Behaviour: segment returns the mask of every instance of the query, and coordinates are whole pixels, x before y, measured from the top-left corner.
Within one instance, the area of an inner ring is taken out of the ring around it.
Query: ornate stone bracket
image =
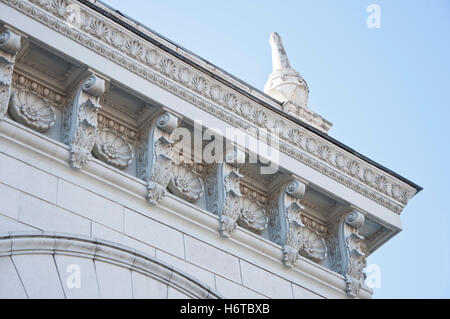
[[[178,127],[180,120],[177,116],[169,113],[165,113],[158,118],[143,135],[139,141],[138,150],[138,166],[137,170],[138,176],[147,182],[147,201],[152,205],[156,205],[166,196],[166,189],[173,175],[173,160],[172,156],[174,141],[170,139],[170,134]]]
[[[76,169],[80,169],[84,167],[91,158],[91,153],[97,138],[97,122],[98,112],[100,108],[99,99],[105,91],[105,80],[96,75],[91,74],[76,91],[71,109],[67,112],[66,130],[68,131],[67,142],[70,147],[70,166]]]
[[[233,89],[189,66],[158,47],[129,32],[109,20],[82,6],[79,7],[82,17],[80,26],[74,28],[72,6],[78,2],[71,0],[54,0],[57,5],[49,7],[49,1],[35,0],[31,1],[1,0],[0,1],[90,50],[128,70],[235,127],[246,130],[250,135],[257,137],[259,129],[280,129],[280,151],[383,206],[399,214],[410,199],[418,190],[390,174],[379,169],[328,141],[318,137],[315,133],[286,119],[281,118],[277,113],[269,111],[253,100],[236,93]],[[332,125],[305,107],[300,107],[297,114],[315,127],[326,131]],[[296,107],[285,103],[282,108],[287,112],[293,111]],[[263,99],[277,108],[271,101]]]
[[[333,256],[332,265],[333,269],[341,274],[345,277],[346,285],[346,292],[348,296],[353,297],[357,296],[362,283],[364,279],[364,275],[363,270],[366,266],[366,259],[361,247],[361,242],[363,238],[358,233],[359,230],[364,222],[364,216],[361,212],[353,211],[352,212],[342,217],[336,225],[337,229],[331,235],[336,239],[332,242]]]
[[[281,189],[273,194],[269,202],[273,203],[269,208],[269,231],[271,240],[281,245],[283,250],[283,263],[288,267],[294,266],[300,254],[314,261],[319,262],[325,259],[327,251],[324,239],[313,230],[304,225],[301,218],[304,208],[300,203],[305,193],[306,185],[302,182],[298,180],[294,180],[281,188]]]
[[[0,35],[0,121],[2,121],[8,108],[9,101],[11,93],[11,88],[14,64],[21,45],[21,37],[17,34],[11,30],[7,29],[2,33]]]
[[[225,158],[225,162],[217,165],[217,213],[220,219],[220,226],[219,231],[221,235],[228,238],[234,231],[236,229],[237,221],[241,213],[240,208],[240,200],[242,196],[240,190],[240,178],[242,177],[239,173],[239,160],[244,154],[241,150],[234,149],[226,153]]]
[[[271,201],[273,204],[270,210],[270,235],[272,240],[282,246],[283,252],[283,262],[287,267],[291,267],[294,265],[298,258],[299,251],[301,247],[301,240],[300,235],[303,227],[305,227],[301,220],[301,211],[303,210],[303,206],[299,202],[303,197],[305,193],[306,185],[299,181],[295,180],[285,185],[277,192],[273,195]]]

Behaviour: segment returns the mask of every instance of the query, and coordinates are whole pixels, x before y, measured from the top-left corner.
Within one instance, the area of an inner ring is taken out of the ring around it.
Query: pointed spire
[[[285,50],[282,44],[281,38],[278,34],[277,32],[273,32],[270,37],[269,42],[271,46],[272,50],[272,55],[273,73],[274,73],[279,70],[284,69],[291,69],[287,55]]]
[[[291,67],[285,50],[282,43],[281,37],[275,32],[273,32],[270,37],[269,44],[270,42],[272,53],[272,61],[273,71],[269,78],[269,79],[264,88],[264,92],[281,102],[289,102],[298,106],[307,107],[307,103],[309,90],[307,85],[303,78],[293,69]]]
[[[332,124],[320,116],[309,109],[307,105],[308,101],[309,88],[304,79],[291,66],[285,50],[283,46],[281,38],[278,33],[274,32],[270,35],[269,43],[270,43],[272,54],[272,64],[273,70],[264,88],[265,93],[282,103],[280,109],[286,113],[293,116],[326,133],[331,128]]]

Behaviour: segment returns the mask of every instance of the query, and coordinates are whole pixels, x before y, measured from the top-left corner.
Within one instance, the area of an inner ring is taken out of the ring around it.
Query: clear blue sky
[[[309,104],[310,108],[332,122],[331,136],[381,164],[422,186],[424,190],[412,200],[402,214],[404,230],[369,257],[368,262],[381,266],[381,288],[375,290],[374,298],[450,298],[450,124],[450,0],[410,1],[356,1],[315,0],[303,1],[252,1],[248,0],[204,1],[142,1],[104,0],[108,4],[250,84],[262,90],[271,70],[271,56],[268,40],[271,32],[276,31],[281,35],[291,64],[305,79],[310,87]],[[381,29],[366,28],[367,6],[373,2],[381,6]]]

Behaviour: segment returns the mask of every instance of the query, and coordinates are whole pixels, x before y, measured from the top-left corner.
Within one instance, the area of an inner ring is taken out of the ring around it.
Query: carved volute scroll
[[[304,207],[299,203],[305,193],[306,185],[299,181],[295,180],[282,187],[280,191],[275,193],[271,201],[278,206],[272,208],[271,217],[271,239],[281,245],[283,250],[283,262],[287,267],[291,267],[294,265],[298,258],[299,251],[301,247],[301,240],[300,235],[303,227],[305,227],[301,220],[301,213]]]
[[[169,113],[165,113],[156,119],[149,128],[143,134],[140,139],[137,152],[138,152],[137,173],[139,177],[147,182],[147,201],[152,205],[156,205],[166,196],[166,189],[173,175],[173,149],[174,141],[170,139],[170,134],[178,127],[180,120],[177,116]]]
[[[98,112],[100,108],[99,99],[105,91],[105,80],[94,74],[91,74],[79,87],[76,92],[73,101],[72,108],[68,110],[66,127],[67,135],[67,142],[70,147],[70,165],[77,170],[83,168],[91,157],[91,153],[97,138],[97,122]]]
[[[217,164],[217,211],[219,218],[220,226],[219,231],[222,236],[229,238],[236,228],[238,218],[240,217],[241,212],[240,201],[242,196],[240,190],[240,178],[242,177],[239,173],[239,166],[240,158],[245,155],[242,151],[235,149],[226,152],[224,163]]]
[[[352,212],[341,217],[335,225],[334,231],[330,233],[332,254],[332,269],[341,274],[345,277],[346,285],[346,294],[351,297],[356,297],[363,282],[364,278],[363,270],[366,266],[366,258],[361,246],[361,242],[364,238],[357,234],[364,222],[364,215],[357,211],[352,211]]]
[[[0,33],[0,121],[3,119],[8,108],[9,101],[11,93],[11,88],[14,64],[15,64],[16,56],[20,49],[21,43],[21,37],[17,34],[11,30],[7,29],[2,33]]]
[[[302,213],[304,208],[300,203],[305,193],[306,185],[297,179],[285,185],[271,196],[269,202],[272,203],[269,207],[269,232],[272,241],[281,245],[283,250],[283,263],[288,267],[293,267],[298,258],[299,254],[314,261],[319,262],[325,259],[327,251],[324,239],[313,230],[304,225],[302,221]]]

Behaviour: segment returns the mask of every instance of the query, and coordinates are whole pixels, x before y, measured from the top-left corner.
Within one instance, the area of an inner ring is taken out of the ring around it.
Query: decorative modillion
[[[0,121],[3,120],[8,108],[11,92],[11,88],[13,73],[14,66],[16,58],[21,46],[21,36],[9,29],[5,29],[0,35]]]
[[[70,147],[70,166],[76,169],[80,169],[84,167],[91,158],[91,153],[97,140],[97,122],[98,112],[100,108],[99,99],[105,91],[105,80],[94,74],[91,74],[78,88],[75,94],[72,106],[66,113],[65,129],[67,133],[67,141]]]
[[[80,6],[83,19],[79,21],[82,32],[73,28],[72,15],[61,14],[49,7],[47,1],[33,1],[33,6],[27,1],[2,1],[22,13],[54,30],[141,77],[233,126],[245,129],[251,136],[257,136],[259,128],[280,129],[280,151],[288,155],[396,213],[400,213],[409,200],[417,191],[400,182],[349,153],[342,150],[334,144],[323,139],[317,139],[313,132],[287,119],[281,119],[279,114],[270,111],[215,79],[184,63],[158,47],[133,34],[123,32],[121,27]],[[307,86],[293,71],[279,36],[273,34],[271,38],[274,70],[271,84],[266,85],[274,94],[292,100],[280,103],[280,109],[289,114],[298,118],[325,133],[330,129],[332,124],[310,110],[304,102],[307,102]],[[348,168],[348,161],[357,161],[360,169]],[[275,76],[278,70],[288,76],[284,82],[282,77]],[[296,93],[284,96],[285,88]],[[311,138],[315,139],[314,143],[304,144]],[[306,105],[295,105],[292,101],[298,101]],[[69,4],[76,3],[72,1],[64,1]],[[177,70],[172,72],[174,64]]]
[[[217,192],[217,213],[219,217],[219,231],[222,236],[229,238],[236,228],[237,221],[241,214],[241,207],[240,202],[242,195],[240,191],[240,178],[243,177],[239,173],[239,164],[242,158],[245,154],[240,150],[236,149],[226,150],[224,163],[220,163],[216,166],[217,168],[216,188]]]
[[[364,215],[360,212],[355,210],[342,216],[329,230],[330,236],[329,242],[331,262],[332,269],[344,276],[346,284],[346,294],[351,297],[356,297],[364,280],[364,274],[363,270],[366,266],[366,256],[362,249],[362,242],[364,238],[359,235],[359,230],[362,226],[364,222]]]
[[[170,134],[178,127],[180,120],[177,116],[170,113],[165,113],[156,119],[147,130],[144,131],[138,145],[138,168],[137,170],[138,176],[147,182],[147,201],[152,205],[157,205],[166,195],[166,190],[173,175],[173,146],[175,142],[170,138]]]
[[[327,255],[327,250],[324,239],[315,232],[304,225],[301,218],[304,207],[299,203],[305,194],[306,186],[304,183],[298,180],[294,180],[283,187],[272,196],[270,210],[270,235],[272,240],[282,246],[283,252],[283,263],[288,267],[293,267],[298,259],[299,254],[314,261],[319,262],[325,259]]]

